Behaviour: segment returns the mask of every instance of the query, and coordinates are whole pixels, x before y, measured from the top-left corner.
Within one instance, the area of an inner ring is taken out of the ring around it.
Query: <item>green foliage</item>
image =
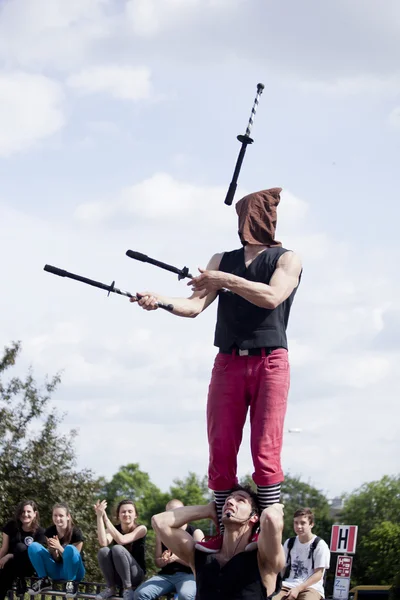
[[[208,488],[207,477],[200,478],[194,473],[190,472],[186,478],[182,479],[174,479],[172,486],[170,488],[170,495],[172,498],[176,498],[182,501],[186,506],[195,505],[202,505],[211,501],[211,495]]]
[[[398,522],[400,517],[400,476],[384,476],[380,480],[363,484],[361,487],[345,497],[345,504],[341,516],[344,523],[355,524],[359,527],[359,537],[363,537],[374,527],[385,521],[394,522]]]
[[[138,463],[131,463],[121,467],[110,481],[103,486],[102,493],[106,499],[108,504],[108,514],[115,519],[116,515],[115,511],[118,503],[123,499],[130,499],[135,503],[139,516],[139,522],[150,528],[152,515],[164,510],[166,504],[170,498],[168,494],[162,493],[156,485],[151,482],[149,475],[145,472],[140,470]]]
[[[243,486],[248,486],[254,490],[255,492],[257,491],[257,487],[254,482],[252,478],[251,474],[247,474],[245,475],[239,479],[239,484]]]
[[[392,583],[391,590],[390,588],[389,600],[400,600],[400,565],[398,565],[396,574]]]
[[[371,584],[380,585],[391,584],[399,568],[398,560],[400,543],[399,532],[400,498],[400,476],[384,476],[381,480],[368,483],[363,485],[345,498],[345,504],[341,516],[342,523],[358,525],[358,540],[352,575],[352,584]]]
[[[98,577],[99,572],[94,553],[96,544],[94,527],[88,528],[87,523],[93,522],[93,502],[99,486],[88,470],[79,471],[75,470],[74,430],[63,436],[59,430],[59,425],[62,420],[53,407],[49,407],[50,398],[60,382],[58,375],[45,382],[41,387],[37,385],[31,372],[23,379],[15,376],[7,379],[8,371],[14,367],[21,349],[20,343],[14,343],[5,348],[0,363],[0,523],[2,524],[13,516],[15,507],[23,498],[34,499],[39,507],[42,525],[47,526],[51,525],[51,510],[54,503],[65,500],[69,505],[74,519],[83,530],[85,535],[86,566],[90,577]]]
[[[369,531],[363,540],[363,550],[369,557],[365,573],[365,577],[369,582],[375,584],[378,580],[380,585],[391,585],[395,574],[399,567],[400,531],[400,524],[384,521]]]
[[[294,477],[286,474],[282,489],[281,501],[284,505],[285,519],[285,523],[283,537],[285,539],[294,535],[293,528],[293,516],[295,511],[300,508],[309,507],[313,511],[315,520],[315,525],[312,532],[319,536],[329,544],[333,520],[330,515],[330,508],[327,498],[321,492],[311,485],[301,481],[299,477]]]

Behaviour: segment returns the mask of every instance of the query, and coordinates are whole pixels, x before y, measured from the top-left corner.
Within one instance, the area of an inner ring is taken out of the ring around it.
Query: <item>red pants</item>
[[[229,490],[237,483],[237,456],[248,409],[250,406],[251,448],[254,468],[253,479],[256,484],[261,486],[270,485],[282,482],[284,478],[280,460],[283,432],[290,378],[288,355],[286,349],[277,349],[267,356],[242,356],[220,353],[216,356],[209,388],[207,411],[207,420],[209,447],[209,488],[216,491]]]

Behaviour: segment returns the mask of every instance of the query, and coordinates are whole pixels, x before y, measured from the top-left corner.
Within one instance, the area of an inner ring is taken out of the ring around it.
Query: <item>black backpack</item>
[[[296,537],[291,537],[288,541],[288,552],[285,569],[283,577],[283,581],[289,578],[290,573],[291,569],[291,551],[295,543]],[[317,546],[321,539],[319,536],[316,536],[312,543],[310,547],[308,558],[312,560],[312,569],[314,569],[314,552]]]

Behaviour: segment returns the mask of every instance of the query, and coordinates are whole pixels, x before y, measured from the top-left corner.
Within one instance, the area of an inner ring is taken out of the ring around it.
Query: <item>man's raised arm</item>
[[[292,252],[288,251],[279,258],[276,268],[270,280],[269,284],[249,280],[230,273],[208,269],[202,272],[201,275],[191,280],[188,285],[191,284],[195,293],[201,292],[206,293],[210,293],[214,290],[224,288],[240,296],[259,307],[269,309],[273,309],[286,300],[298,285],[302,267],[300,258]]]
[[[157,514],[152,517],[152,524],[153,528],[160,537],[165,546],[194,569],[194,552],[196,540],[186,531],[180,528],[184,525],[192,521],[209,518],[216,522],[217,519],[215,505],[213,502],[206,505],[187,507],[180,507],[173,510]]]
[[[260,573],[264,581],[264,584],[267,589],[267,596],[271,595],[275,591],[276,581],[276,577],[285,566],[285,554],[282,546],[283,518],[283,504],[274,504],[263,510],[260,519],[260,532],[258,540],[258,552]]]

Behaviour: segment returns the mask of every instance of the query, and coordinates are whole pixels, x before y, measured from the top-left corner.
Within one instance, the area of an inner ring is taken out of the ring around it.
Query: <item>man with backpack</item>
[[[292,537],[285,541],[284,548],[286,559],[286,566],[282,574],[282,590],[276,595],[274,600],[319,600],[325,597],[324,590],[324,577],[325,569],[329,568],[330,562],[330,551],[326,542],[311,532],[314,525],[314,516],[310,508],[300,508],[294,514],[294,530],[297,537]]]

